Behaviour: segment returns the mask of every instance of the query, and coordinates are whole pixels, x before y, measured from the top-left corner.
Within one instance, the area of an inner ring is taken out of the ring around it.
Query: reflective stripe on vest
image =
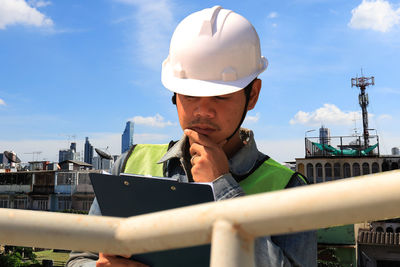
[[[122,172],[126,173],[155,176],[159,177],[163,177],[163,164],[156,164],[168,150],[168,144],[163,145],[155,144],[137,144],[134,148],[126,163],[125,169]]]
[[[294,172],[270,158],[264,162],[250,175],[239,183],[239,184],[247,195],[284,189],[290,180]],[[128,159],[125,166],[124,173],[146,175],[162,177],[163,175],[163,164],[156,164],[168,150],[168,144],[163,145],[143,144],[137,144],[134,148],[130,155],[128,153]]]
[[[248,195],[284,189],[286,187],[294,173],[293,171],[282,165],[270,158],[265,161],[251,174],[247,178],[243,180],[239,183],[243,190]]]

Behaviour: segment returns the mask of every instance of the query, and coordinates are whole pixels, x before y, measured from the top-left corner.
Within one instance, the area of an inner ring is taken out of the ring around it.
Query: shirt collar
[[[230,171],[237,175],[242,175],[247,174],[251,170],[252,170],[260,156],[260,153],[257,148],[254,138],[253,132],[251,130],[244,128],[240,128],[240,137],[244,144],[239,150],[229,161]],[[187,143],[188,137],[184,134],[181,139],[174,144],[163,156],[158,163],[163,163],[173,158],[183,158],[185,154]]]

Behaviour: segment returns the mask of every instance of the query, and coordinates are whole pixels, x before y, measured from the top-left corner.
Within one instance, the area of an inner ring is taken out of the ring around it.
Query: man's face
[[[225,95],[209,97],[195,97],[177,94],[177,100],[176,102],[179,119],[182,129],[191,129],[201,134],[206,136],[216,143],[219,143],[229,137],[235,130],[239,123],[243,114],[246,99],[243,89],[237,92]]]

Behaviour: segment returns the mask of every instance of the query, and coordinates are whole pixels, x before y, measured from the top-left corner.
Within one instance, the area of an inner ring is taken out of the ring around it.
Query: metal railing
[[[127,218],[117,218],[7,209],[0,209],[0,239],[3,244],[25,246],[67,249],[83,251],[95,251],[121,255],[141,253],[211,243],[211,267],[235,266],[254,266],[253,245],[254,238],[259,236],[280,234],[354,223],[400,217],[400,171],[392,171],[343,180],[255,195],[217,202],[198,205]]]

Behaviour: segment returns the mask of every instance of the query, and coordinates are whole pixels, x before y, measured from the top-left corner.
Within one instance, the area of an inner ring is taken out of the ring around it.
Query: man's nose
[[[212,101],[210,97],[200,97],[197,102],[196,100],[195,106],[196,105],[194,109],[194,116],[198,117],[202,117],[213,118],[215,115],[215,109],[213,106],[213,105]]]

